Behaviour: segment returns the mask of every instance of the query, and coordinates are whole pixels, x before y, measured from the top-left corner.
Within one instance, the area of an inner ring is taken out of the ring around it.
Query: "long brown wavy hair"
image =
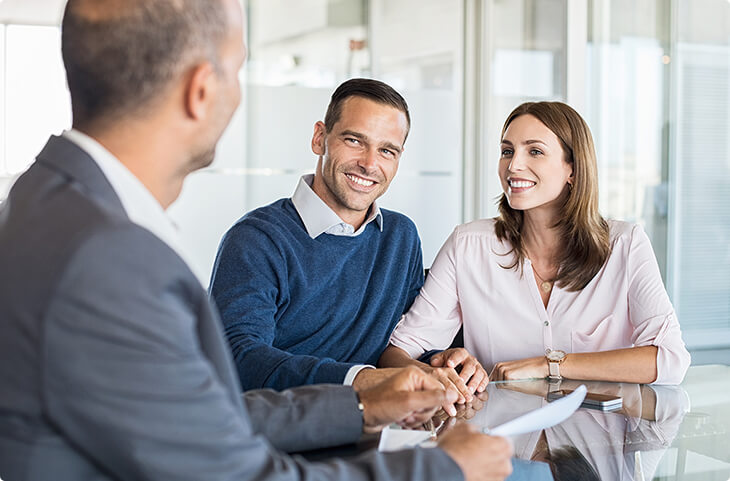
[[[534,116],[554,133],[560,141],[567,161],[573,168],[573,185],[562,208],[562,214],[553,227],[557,229],[562,248],[557,259],[558,271],[555,280],[556,284],[570,291],[579,291],[586,286],[602,267],[610,253],[609,225],[598,212],[598,180],[596,154],[590,130],[582,117],[572,107],[560,102],[526,102],[514,109],[505,122],[502,132],[502,139],[508,127],[515,118],[528,114]],[[523,211],[512,209],[504,192],[498,202],[499,215],[495,227],[497,237],[503,241],[508,241],[513,248],[505,254],[514,253],[515,261],[511,265],[501,266],[507,269],[522,267],[526,252],[521,235],[523,227]]]

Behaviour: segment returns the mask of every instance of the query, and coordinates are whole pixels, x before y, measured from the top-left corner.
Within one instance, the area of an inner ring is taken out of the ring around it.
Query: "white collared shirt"
[[[373,202],[370,214],[362,225],[356,231],[353,226],[343,221],[311,188],[314,178],[314,174],[308,174],[301,177],[291,200],[305,227],[309,236],[313,239],[324,233],[339,236],[346,236],[355,237],[362,233],[370,222],[377,221],[380,231],[383,231],[383,217],[379,207]],[[357,375],[361,370],[375,367],[368,365],[356,365],[349,368],[342,385],[351,385]]]
[[[87,153],[97,164],[119,198],[126,213],[132,222],[148,230],[174,250],[189,265],[188,258],[181,245],[177,228],[157,200],[138,178],[130,171],[110,152],[93,138],[77,130],[73,129],[65,132],[61,135],[75,144]]]
[[[377,221],[381,233],[383,229],[383,219],[381,211],[376,202],[373,202],[370,214],[356,232],[353,226],[343,221],[311,188],[314,178],[314,174],[308,174],[301,177],[294,193],[291,199],[306,229],[309,236],[313,239],[324,233],[334,235],[355,237],[362,233],[370,222]]]

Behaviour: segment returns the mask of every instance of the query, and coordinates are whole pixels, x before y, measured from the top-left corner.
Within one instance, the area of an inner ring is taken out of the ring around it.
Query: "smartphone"
[[[619,396],[604,394],[587,392],[584,400],[581,405],[582,407],[607,411],[619,409],[622,407],[622,398]],[[552,401],[568,395],[572,393],[572,390],[560,390],[558,391],[550,392],[547,397],[548,401]]]

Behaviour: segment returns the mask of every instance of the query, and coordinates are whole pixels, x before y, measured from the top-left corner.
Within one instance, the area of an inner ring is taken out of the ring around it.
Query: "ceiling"
[[[0,23],[11,24],[54,25],[60,25],[64,7],[67,0],[0,0]]]

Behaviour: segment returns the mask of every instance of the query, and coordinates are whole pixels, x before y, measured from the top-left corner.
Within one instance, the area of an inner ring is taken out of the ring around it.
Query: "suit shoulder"
[[[142,289],[153,293],[173,292],[190,302],[199,302],[204,291],[198,280],[185,261],[175,250],[147,229],[129,221],[111,221],[94,225],[79,243],[64,269],[63,278],[75,279],[74,284],[86,281],[88,290],[99,289],[104,293],[111,285],[119,292],[136,292]]]

